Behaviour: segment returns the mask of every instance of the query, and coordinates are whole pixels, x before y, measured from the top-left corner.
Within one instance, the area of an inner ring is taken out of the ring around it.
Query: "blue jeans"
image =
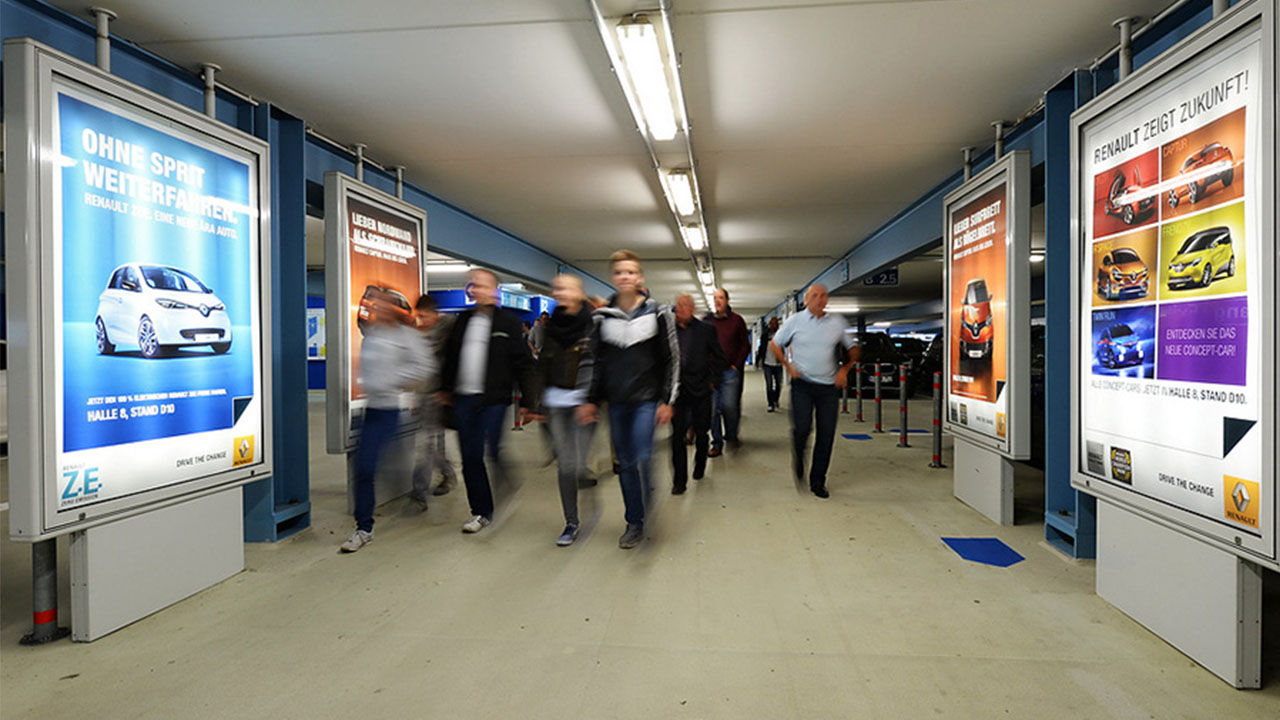
[[[355,501],[354,516],[358,529],[370,533],[374,527],[373,514],[375,506],[375,487],[374,483],[379,457],[386,446],[394,436],[399,424],[400,410],[386,410],[371,408],[365,409],[361,433],[355,455],[354,480]]]
[[[502,404],[485,404],[483,395],[455,395],[453,399],[455,417],[462,460],[462,473],[472,514],[492,519],[494,511],[494,499],[485,461],[485,448],[496,466],[500,464],[500,443],[507,406]]]
[[[609,409],[611,437],[620,467],[619,476],[625,511],[624,516],[628,525],[642,525],[645,515],[645,504],[652,492],[651,475],[651,463],[657,403],[653,402],[636,403],[610,403]]]
[[[824,488],[837,424],[839,392],[835,385],[817,384],[793,377],[791,384],[791,407],[793,447],[793,466],[797,481],[803,479],[805,450],[814,418],[817,425],[809,478],[810,489]]]
[[[764,364],[762,366],[765,378],[767,403],[770,408],[778,408],[782,386],[783,370],[782,365],[774,365]]]
[[[711,428],[712,436],[712,446],[717,449],[722,448],[725,441],[737,442],[739,429],[742,371],[735,369],[724,370],[720,383],[715,389],[713,399],[713,415]]]

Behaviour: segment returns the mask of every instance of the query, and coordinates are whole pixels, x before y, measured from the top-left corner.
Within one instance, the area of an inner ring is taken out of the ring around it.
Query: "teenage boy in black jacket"
[[[674,309],[680,361],[680,390],[675,404],[672,423],[671,448],[673,467],[673,494],[683,494],[687,486],[687,449],[685,441],[686,430],[691,426],[695,437],[695,456],[693,477],[696,481],[704,476],[708,453],[708,433],[711,423],[712,397],[713,389],[728,367],[714,326],[694,318],[694,301],[689,294],[680,294],[676,299]]]
[[[618,292],[608,306],[597,309],[592,345],[593,363],[587,403],[578,407],[578,419],[584,424],[595,421],[599,403],[609,402],[610,432],[619,462],[619,476],[624,502],[627,527],[619,542],[620,548],[629,549],[639,544],[644,536],[645,502],[651,494],[651,463],[655,425],[669,423],[679,388],[679,351],[676,340],[674,319],[669,311],[652,300],[643,290],[643,275],[638,256],[631,251],[619,250],[611,256],[612,281]]]
[[[511,404],[513,385],[518,384],[521,390],[520,415],[522,423],[532,402],[531,385],[532,358],[518,316],[498,306],[498,281],[494,272],[474,268],[469,274],[467,292],[477,305],[459,315],[446,342],[444,364],[441,380],[441,402],[453,406],[463,464],[463,474],[472,516],[462,527],[463,533],[476,533],[491,523],[494,511],[494,499],[484,459],[485,446],[496,467],[501,467],[499,453],[506,408]]]

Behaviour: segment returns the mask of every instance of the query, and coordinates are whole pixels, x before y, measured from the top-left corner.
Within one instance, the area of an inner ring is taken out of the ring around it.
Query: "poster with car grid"
[[[375,305],[393,314],[396,321],[412,325],[414,304],[426,288],[425,267],[427,212],[344,174],[332,172],[325,174],[326,212],[326,256],[335,260],[326,267],[326,302],[327,374],[328,448],[331,453],[345,453],[355,448],[366,403],[360,375],[360,355],[365,332],[374,319]],[[404,426],[414,423],[410,413],[404,412]],[[405,394],[404,409],[412,408],[412,398]]]
[[[1121,87],[1075,115],[1077,242],[1077,330],[1073,345],[1078,402],[1075,481],[1079,487],[1129,502],[1141,498],[1140,509],[1247,552],[1275,558],[1274,337],[1275,208],[1274,69],[1265,73],[1260,21],[1152,70],[1128,93]]]
[[[945,237],[945,355],[946,395],[944,425],[947,431],[1017,460],[1029,457],[1029,300],[1026,296],[1029,279],[1029,157],[1022,151],[1010,153],[951,193],[944,199]]]
[[[32,72],[14,79],[14,106],[6,95],[6,124],[39,139],[10,160],[19,170],[10,182],[24,184],[29,194],[10,227],[11,237],[33,237],[9,258],[23,274],[12,296],[16,312],[39,319],[40,331],[15,343],[13,382],[25,427],[14,437],[16,477],[34,477],[43,484],[44,517],[13,532],[29,536],[64,530],[226,483],[243,482],[266,469],[269,411],[263,330],[267,288],[264,253],[267,146],[262,142],[42,47],[13,44],[15,61]],[[34,106],[38,122],[25,116]],[[40,392],[37,407],[28,392]]]

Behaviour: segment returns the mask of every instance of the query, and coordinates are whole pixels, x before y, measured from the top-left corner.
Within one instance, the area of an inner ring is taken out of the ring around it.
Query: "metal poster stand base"
[[[71,534],[71,600],[73,641],[91,642],[239,573],[244,567],[242,490],[235,488]]]
[[[1260,688],[1261,656],[1262,569],[1257,565],[1100,499],[1097,504],[1097,552],[1096,589],[1099,596],[1235,688]]]
[[[977,445],[957,436],[954,443],[954,496],[977,511],[998,524],[1008,526],[1014,524],[1014,474],[1013,463],[996,452]]]

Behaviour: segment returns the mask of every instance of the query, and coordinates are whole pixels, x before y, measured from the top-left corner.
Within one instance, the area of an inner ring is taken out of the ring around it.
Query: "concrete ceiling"
[[[630,247],[645,257],[648,283],[661,299],[697,287],[694,276],[584,0],[395,0],[276,2],[257,0],[112,0],[115,33],[189,68],[207,61],[223,66],[222,81],[304,118],[319,131],[344,143],[367,142],[369,157],[383,164],[404,164],[410,181],[606,279],[608,256],[616,247]],[[1037,101],[1045,88],[1114,44],[1113,18],[1157,13],[1169,0],[854,0],[843,2],[784,0],[675,0],[674,27],[717,272],[739,311],[750,317],[769,309],[958,167],[961,146],[989,144],[991,120],[1016,118]],[[655,3],[603,0],[604,13],[619,16]],[[57,0],[69,13],[84,14],[83,3]]]

